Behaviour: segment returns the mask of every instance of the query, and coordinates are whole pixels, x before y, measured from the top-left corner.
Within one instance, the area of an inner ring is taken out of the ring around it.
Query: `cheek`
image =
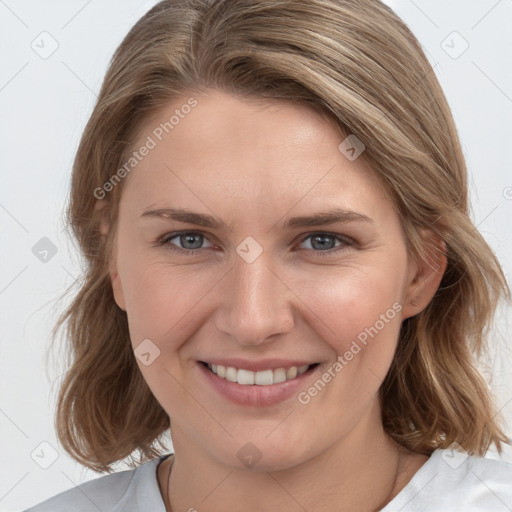
[[[379,378],[384,376],[391,363],[397,342],[401,324],[402,276],[400,271],[383,271],[382,267],[368,267],[363,270],[352,269],[332,274],[328,281],[328,287],[318,285],[309,287],[307,298],[308,304],[317,315],[310,315],[310,322],[334,351],[333,362],[337,356],[344,372],[352,374],[353,378],[366,378],[374,372]]]
[[[194,272],[191,267],[181,267],[148,260],[139,261],[135,258],[124,265],[123,289],[126,300],[127,315],[132,343],[135,347],[144,339],[149,338],[157,344],[162,352],[172,352],[192,334],[196,324],[202,319],[201,315],[204,308],[202,301],[219,278],[206,271]]]

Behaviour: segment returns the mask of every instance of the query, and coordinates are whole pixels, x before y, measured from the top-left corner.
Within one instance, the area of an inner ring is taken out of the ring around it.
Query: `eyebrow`
[[[293,228],[318,226],[336,223],[367,222],[372,223],[373,219],[363,214],[356,212],[339,208],[335,208],[330,210],[309,215],[290,218],[278,223],[278,227],[282,229]],[[232,231],[232,227],[227,225],[222,219],[208,214],[197,213],[181,208],[158,208],[160,209],[147,210],[142,213],[141,217],[160,218],[167,220],[171,220],[198,225],[211,229],[227,229]]]

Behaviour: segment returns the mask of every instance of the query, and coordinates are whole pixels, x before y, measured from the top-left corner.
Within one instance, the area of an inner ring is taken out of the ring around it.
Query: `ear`
[[[406,291],[403,303],[403,307],[402,320],[416,315],[422,311],[430,302],[438,289],[447,266],[446,243],[442,240],[430,230],[424,230],[421,236],[424,242],[425,254],[425,260],[411,262],[411,264]]]
[[[112,244],[112,250],[109,259],[109,268],[110,280],[112,285],[114,297],[117,304],[122,310],[126,311],[126,305],[122,286],[117,267],[117,237],[115,237]],[[102,199],[96,201],[95,210],[100,216],[99,229],[103,244],[105,245],[110,228],[110,218],[108,204],[106,200]]]

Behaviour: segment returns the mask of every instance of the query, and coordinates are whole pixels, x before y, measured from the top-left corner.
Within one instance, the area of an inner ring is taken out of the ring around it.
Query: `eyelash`
[[[336,239],[344,244],[337,248],[327,250],[323,251],[311,249],[305,249],[306,251],[315,253],[315,256],[324,257],[336,254],[347,247],[355,245],[354,241],[347,237],[327,232],[313,232],[304,237],[299,241],[299,245],[308,239],[317,235],[325,235]],[[177,247],[170,244],[170,241],[175,238],[184,235],[198,235],[202,236],[208,240],[208,237],[203,233],[199,231],[183,231],[166,234],[157,241],[157,246],[167,246],[170,250],[179,254],[188,255],[197,255],[201,249],[190,250]]]

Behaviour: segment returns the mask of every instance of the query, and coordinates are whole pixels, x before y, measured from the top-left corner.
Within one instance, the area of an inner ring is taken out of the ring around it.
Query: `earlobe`
[[[425,240],[426,246],[426,258],[414,264],[414,270],[406,292],[403,308],[402,320],[416,315],[425,309],[434,296],[438,289],[447,266],[446,245],[444,241],[429,232]]]

